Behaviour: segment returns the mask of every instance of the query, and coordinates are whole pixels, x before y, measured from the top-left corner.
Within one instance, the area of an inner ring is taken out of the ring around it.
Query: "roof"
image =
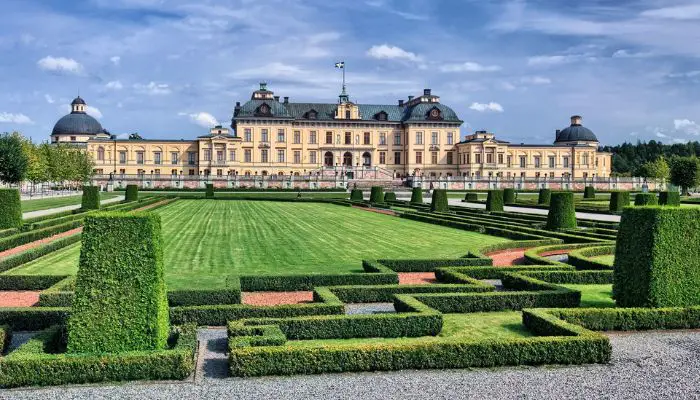
[[[52,135],[96,135],[103,132],[104,130],[99,122],[94,118],[83,112],[74,112],[63,117],[57,121],[52,131]]]
[[[572,125],[560,131],[555,140],[555,143],[564,142],[589,141],[598,142],[596,135],[589,129],[581,125],[576,124],[572,124]]]
[[[84,105],[87,103],[79,96],[78,95],[71,103],[71,105],[75,105],[79,104]]]

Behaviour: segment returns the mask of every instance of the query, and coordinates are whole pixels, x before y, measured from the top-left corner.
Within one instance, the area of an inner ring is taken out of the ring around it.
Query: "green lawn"
[[[399,344],[417,342],[423,343],[458,339],[463,340],[475,340],[521,338],[533,336],[522,324],[522,314],[518,311],[505,311],[503,312],[493,312],[458,314],[444,314],[443,328],[440,334],[435,337],[405,338],[373,338],[351,339],[303,340],[288,341],[287,346],[309,346],[318,347],[339,345],[362,344],[393,343]]]
[[[156,210],[162,217],[166,274],[166,281],[171,289],[204,288],[222,288],[228,276],[265,274],[361,272],[361,260],[381,258],[451,258],[463,256],[468,248],[506,241],[506,239],[328,204],[251,201],[179,200]],[[76,274],[80,247],[75,245],[6,272],[12,274]]]
[[[239,198],[243,197],[248,198],[258,198],[262,197],[267,198],[278,198],[283,199],[294,198],[298,198],[298,192],[254,192],[250,193],[246,192],[215,192],[215,198]],[[345,192],[301,192],[301,198],[310,199],[340,199],[349,198],[349,193]],[[182,192],[154,191],[143,191],[139,193],[140,197],[150,196],[173,195],[179,195],[190,198],[195,197],[199,197],[204,198],[205,194],[204,192]]]
[[[607,264],[612,265],[613,265],[615,256],[611,254],[612,255],[607,255],[592,257],[593,260]]]
[[[612,284],[582,285],[566,284],[564,285],[560,285],[571,289],[578,290],[582,292],[581,302],[580,307],[595,307],[602,308],[615,307],[615,303],[612,297]]]
[[[31,200],[21,200],[22,212],[28,212],[48,209],[80,204],[82,196],[80,195],[73,196],[69,196],[55,197]],[[119,196],[119,194],[107,193],[100,193],[101,201]]]

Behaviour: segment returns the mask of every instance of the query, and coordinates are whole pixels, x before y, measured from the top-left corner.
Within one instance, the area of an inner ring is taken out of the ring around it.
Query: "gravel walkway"
[[[242,292],[242,304],[258,306],[269,306],[289,304],[296,304],[313,302],[313,292],[309,291],[297,291],[293,292]]]
[[[515,249],[510,249],[493,252],[486,254],[488,257],[492,258],[494,266],[511,266],[524,264],[525,262],[524,254],[526,250],[525,248],[517,248]]]
[[[700,398],[700,333],[696,332],[675,332],[610,335],[614,350],[612,364],[565,367],[527,367],[468,370],[438,370],[335,374],[310,376],[212,379],[205,377],[200,382],[129,383],[114,385],[80,386],[57,388],[0,391],[0,398],[7,399],[183,399],[314,399],[485,399],[489,398],[508,399],[590,399],[594,398],[627,399],[679,399]]]
[[[363,314],[395,313],[396,311],[393,303],[355,303],[353,304],[346,304],[345,307],[346,314],[350,315]]]
[[[0,291],[0,307],[30,307],[36,304],[39,300],[39,296],[40,292],[36,291]]]
[[[399,283],[401,285],[417,285],[437,283],[436,278],[434,272],[409,272],[407,273],[398,273]]]
[[[73,205],[54,208],[34,211],[30,212],[23,213],[23,219],[28,219],[42,216],[49,215],[61,212],[66,211],[79,209],[82,205],[78,204],[77,205]],[[124,200],[124,196],[117,196],[117,197],[101,200],[102,205],[113,203]]]

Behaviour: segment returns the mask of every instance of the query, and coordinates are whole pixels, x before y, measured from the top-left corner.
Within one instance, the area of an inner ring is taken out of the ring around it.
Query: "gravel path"
[[[290,304],[297,304],[313,302],[313,292],[309,291],[296,291],[292,292],[242,292],[242,304],[258,306],[270,306]]]
[[[408,272],[406,273],[398,273],[399,283],[401,285],[417,285],[437,283],[436,278],[434,272]]]
[[[390,313],[395,313],[396,311],[393,303],[355,303],[353,304],[346,304],[345,307],[346,314],[350,315],[357,314],[367,314]]]
[[[54,208],[34,211],[30,212],[23,213],[23,219],[28,219],[42,216],[49,215],[61,212],[66,211],[79,209],[82,205],[78,204],[77,205],[73,205]],[[109,199],[101,200],[100,204],[104,205],[124,200],[124,196],[119,196]]]
[[[236,398],[241,399],[429,399],[499,398],[566,399],[614,398],[637,399],[679,399],[700,398],[700,385],[697,379],[700,374],[700,332],[674,332],[665,333],[615,334],[610,336],[614,350],[612,364],[566,367],[523,367],[498,369],[402,371],[374,373],[354,373],[310,376],[214,379],[205,377],[199,382],[128,383],[116,385],[81,386],[57,388],[0,391],[0,398],[5,399],[173,399],[177,398],[198,399]]]
[[[493,252],[486,254],[488,257],[492,258],[494,266],[511,266],[524,264],[525,262],[524,254],[526,250],[525,248],[517,248],[515,249],[510,249]]]
[[[30,307],[36,304],[39,300],[39,296],[40,292],[36,291],[0,291],[0,307]]]

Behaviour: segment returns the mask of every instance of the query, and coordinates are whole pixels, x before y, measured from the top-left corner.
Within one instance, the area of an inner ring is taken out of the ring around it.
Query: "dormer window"
[[[427,118],[427,119],[432,120],[441,120],[442,118],[441,112],[437,107],[432,107],[428,113]]]
[[[317,119],[317,112],[313,109],[307,112],[307,118],[310,119]]]
[[[386,121],[388,116],[386,112],[382,111],[378,113],[377,113],[375,117],[377,120],[382,121]]]
[[[346,109],[345,114],[345,119],[351,119],[351,111],[348,109]]]
[[[271,110],[269,105],[265,103],[262,103],[258,108],[256,114],[256,116],[261,116],[266,117],[272,116],[271,114]]]

